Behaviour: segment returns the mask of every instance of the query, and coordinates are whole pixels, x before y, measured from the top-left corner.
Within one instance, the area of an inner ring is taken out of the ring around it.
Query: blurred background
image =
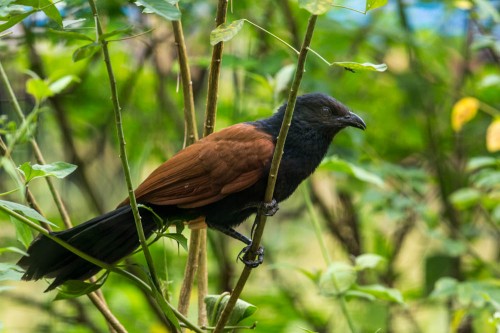
[[[386,63],[387,72],[351,71],[329,65],[310,52],[300,93],[321,91],[337,98],[366,120],[367,131],[348,129],[337,135],[324,163],[267,223],[263,241],[267,253],[264,265],[254,271],[241,297],[258,308],[242,325],[257,323],[256,332],[349,332],[338,296],[328,285],[329,267],[320,249],[323,241],[332,262],[353,268],[354,279],[346,287],[342,296],[358,332],[478,332],[500,332],[500,175],[498,153],[500,146],[500,1],[476,0],[448,1],[390,0],[388,4],[365,14],[336,6],[318,19],[311,48],[328,61]],[[67,179],[55,181],[75,225],[114,208],[127,195],[120,162],[108,80],[99,48],[88,46],[95,37],[92,16],[86,0],[56,3],[69,31],[87,35],[91,42],[65,32],[40,11],[28,16],[0,38],[0,59],[25,115],[37,111],[29,128],[18,138],[11,155],[16,164],[35,161],[28,138],[35,137],[48,162],[63,161],[79,166]],[[179,82],[179,68],[171,23],[126,1],[97,1],[106,32],[123,29],[110,44],[112,63],[116,77],[133,180],[136,186],[153,169],[184,146],[183,98]],[[216,129],[269,116],[286,98],[296,62],[296,54],[272,36],[246,22],[238,35],[224,45]],[[86,298],[52,302],[56,293],[43,294],[47,282],[18,282],[20,274],[5,267],[16,262],[20,254],[0,250],[0,332],[107,332],[106,322]],[[192,74],[198,128],[201,132],[205,112],[208,68],[211,54],[209,35],[214,26],[216,1],[181,1],[179,5]],[[294,0],[256,1],[238,0],[229,4],[228,21],[248,19],[299,49],[309,14]],[[112,273],[102,290],[111,309],[130,332],[166,332],[139,289]],[[242,244],[209,230],[209,293],[216,294],[231,290],[243,266],[235,260]],[[174,300],[178,298],[187,252],[168,239],[151,246],[160,274]],[[3,82],[0,86],[0,133],[8,144],[21,127]],[[0,215],[0,248],[23,248],[33,235],[16,236],[16,228],[7,215]],[[43,180],[35,180],[29,186],[47,218],[62,226],[57,210]],[[4,162],[0,175],[0,193],[12,190],[18,186]],[[63,88],[40,94],[39,82],[54,83],[64,79]],[[364,12],[365,0],[334,2]],[[1,198],[25,204],[25,198],[17,192]],[[7,17],[12,0],[0,5],[0,17]],[[238,229],[249,235],[251,221]],[[312,222],[319,222],[319,237]],[[133,258],[142,263],[141,253]]]

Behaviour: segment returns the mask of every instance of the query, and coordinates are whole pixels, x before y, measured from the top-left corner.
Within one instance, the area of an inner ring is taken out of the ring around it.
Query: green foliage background
[[[301,93],[319,91],[331,94],[364,118],[367,131],[346,130],[336,137],[325,162],[268,223],[263,240],[266,251],[265,264],[253,273],[241,297],[258,308],[242,325],[258,322],[256,332],[349,332],[340,304],[338,288],[331,286],[332,277],[345,286],[341,293],[358,332],[500,332],[500,191],[499,155],[485,148],[487,126],[500,115],[499,1],[414,1],[410,4],[399,0],[365,14],[334,6],[319,18],[311,47],[329,62],[350,61],[388,64],[387,72],[350,71],[328,64],[309,53]],[[28,139],[35,136],[49,162],[64,161],[78,165],[78,170],[66,179],[56,181],[74,221],[84,221],[114,208],[126,195],[118,152],[107,74],[98,51],[74,63],[74,51],[90,42],[59,33],[57,24],[36,13],[13,27],[11,34],[0,34],[0,58],[25,113],[40,105],[34,124],[13,148],[12,156],[18,165],[34,160]],[[178,87],[179,68],[170,22],[151,14],[143,14],[132,2],[98,1],[98,7],[107,32],[125,28],[110,45],[123,112],[125,135],[134,184],[138,184],[149,172],[184,146],[183,97]],[[269,116],[286,98],[297,54],[266,32],[245,22],[240,32],[225,44],[218,103],[217,128]],[[47,283],[18,282],[19,274],[0,266],[0,332],[106,332],[106,322],[86,298],[53,302],[54,294],[42,294]],[[210,37],[215,15],[215,2],[185,0],[179,3],[192,71],[198,125],[201,130],[206,100],[206,77],[211,52]],[[310,14],[295,1],[282,0],[258,2],[242,0],[231,3],[228,22],[246,18],[298,48]],[[130,332],[166,332],[140,291],[120,276],[111,275],[102,289],[112,311]],[[231,290],[242,266],[234,261],[241,244],[209,231],[209,293],[217,294]],[[172,241],[164,239],[151,247],[166,288],[175,300],[183,277],[186,252]],[[473,96],[481,102],[479,114],[458,133],[453,132],[450,119],[453,103],[465,96]],[[78,0],[60,7],[64,19],[87,19],[66,28],[94,39],[93,21],[86,2]],[[0,85],[0,132],[8,143],[20,127],[4,87]],[[51,83],[70,75],[71,82],[55,95],[35,100],[37,88],[26,88],[34,73]],[[49,221],[62,222],[43,182],[35,180],[29,184]],[[8,215],[1,215],[0,248],[24,248]],[[1,193],[17,188],[5,163],[0,178]],[[332,266],[325,262],[313,222],[317,219]],[[0,251],[1,265],[15,262],[20,254]],[[338,6],[354,6],[363,12],[364,1],[341,1]],[[25,203],[20,192],[8,195],[8,200]],[[251,222],[239,228],[248,235]],[[13,1],[4,2],[0,17]],[[142,265],[142,254],[133,256]],[[197,317],[193,306],[191,318]]]

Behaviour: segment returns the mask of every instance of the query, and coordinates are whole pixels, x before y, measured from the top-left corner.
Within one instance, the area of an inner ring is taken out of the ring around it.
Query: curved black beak
[[[339,119],[342,125],[346,127],[349,126],[358,128],[362,130],[366,130],[366,125],[362,118],[355,114],[356,113],[349,112],[349,114]]]

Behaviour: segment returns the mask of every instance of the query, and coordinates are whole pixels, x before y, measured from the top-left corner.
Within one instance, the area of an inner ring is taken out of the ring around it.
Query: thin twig
[[[122,123],[121,108],[119,102],[116,81],[109,54],[108,43],[104,38],[101,38],[103,31],[98,14],[95,0],[89,0],[88,2],[94,17],[96,26],[96,39],[101,41],[103,56],[110,84],[111,96],[115,118],[117,136],[119,141],[120,157],[127,187],[128,195],[134,218],[140,243],[152,278],[152,282],[155,286],[157,290],[160,290],[160,286],[152,258],[147,245],[147,241],[145,236],[133,187],[127,153],[125,147],[125,141]]]
[[[288,101],[273,157],[270,170],[268,182],[264,199],[264,202],[269,203],[272,201],[280,163],[286,138],[291,122],[298,92],[304,71],[308,50],[312,37],[315,25],[317,19],[317,15],[311,15],[309,19],[307,28],[298,59],[297,67],[291,89],[288,97]],[[237,301],[244,287],[252,269],[251,267],[245,266],[235,287],[217,323],[214,333],[218,333],[222,332]],[[258,213],[256,217],[257,226],[255,232],[251,248],[247,254],[255,259],[255,254],[259,248],[267,217],[263,214]]]

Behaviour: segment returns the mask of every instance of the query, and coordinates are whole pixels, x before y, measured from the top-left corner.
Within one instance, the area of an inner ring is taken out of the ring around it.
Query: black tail
[[[53,232],[52,234],[91,256],[107,263],[112,264],[130,254],[140,245],[132,212],[130,206],[124,206],[72,228],[61,232]],[[18,265],[26,270],[22,278],[26,280],[37,280],[43,277],[56,278],[46,291],[52,290],[68,280],[81,280],[89,278],[98,272],[101,268],[79,257],[45,236],[39,236],[30,246],[27,251],[30,256],[24,256],[19,260]],[[141,212],[145,236],[149,237],[157,226],[148,210],[142,208]]]

